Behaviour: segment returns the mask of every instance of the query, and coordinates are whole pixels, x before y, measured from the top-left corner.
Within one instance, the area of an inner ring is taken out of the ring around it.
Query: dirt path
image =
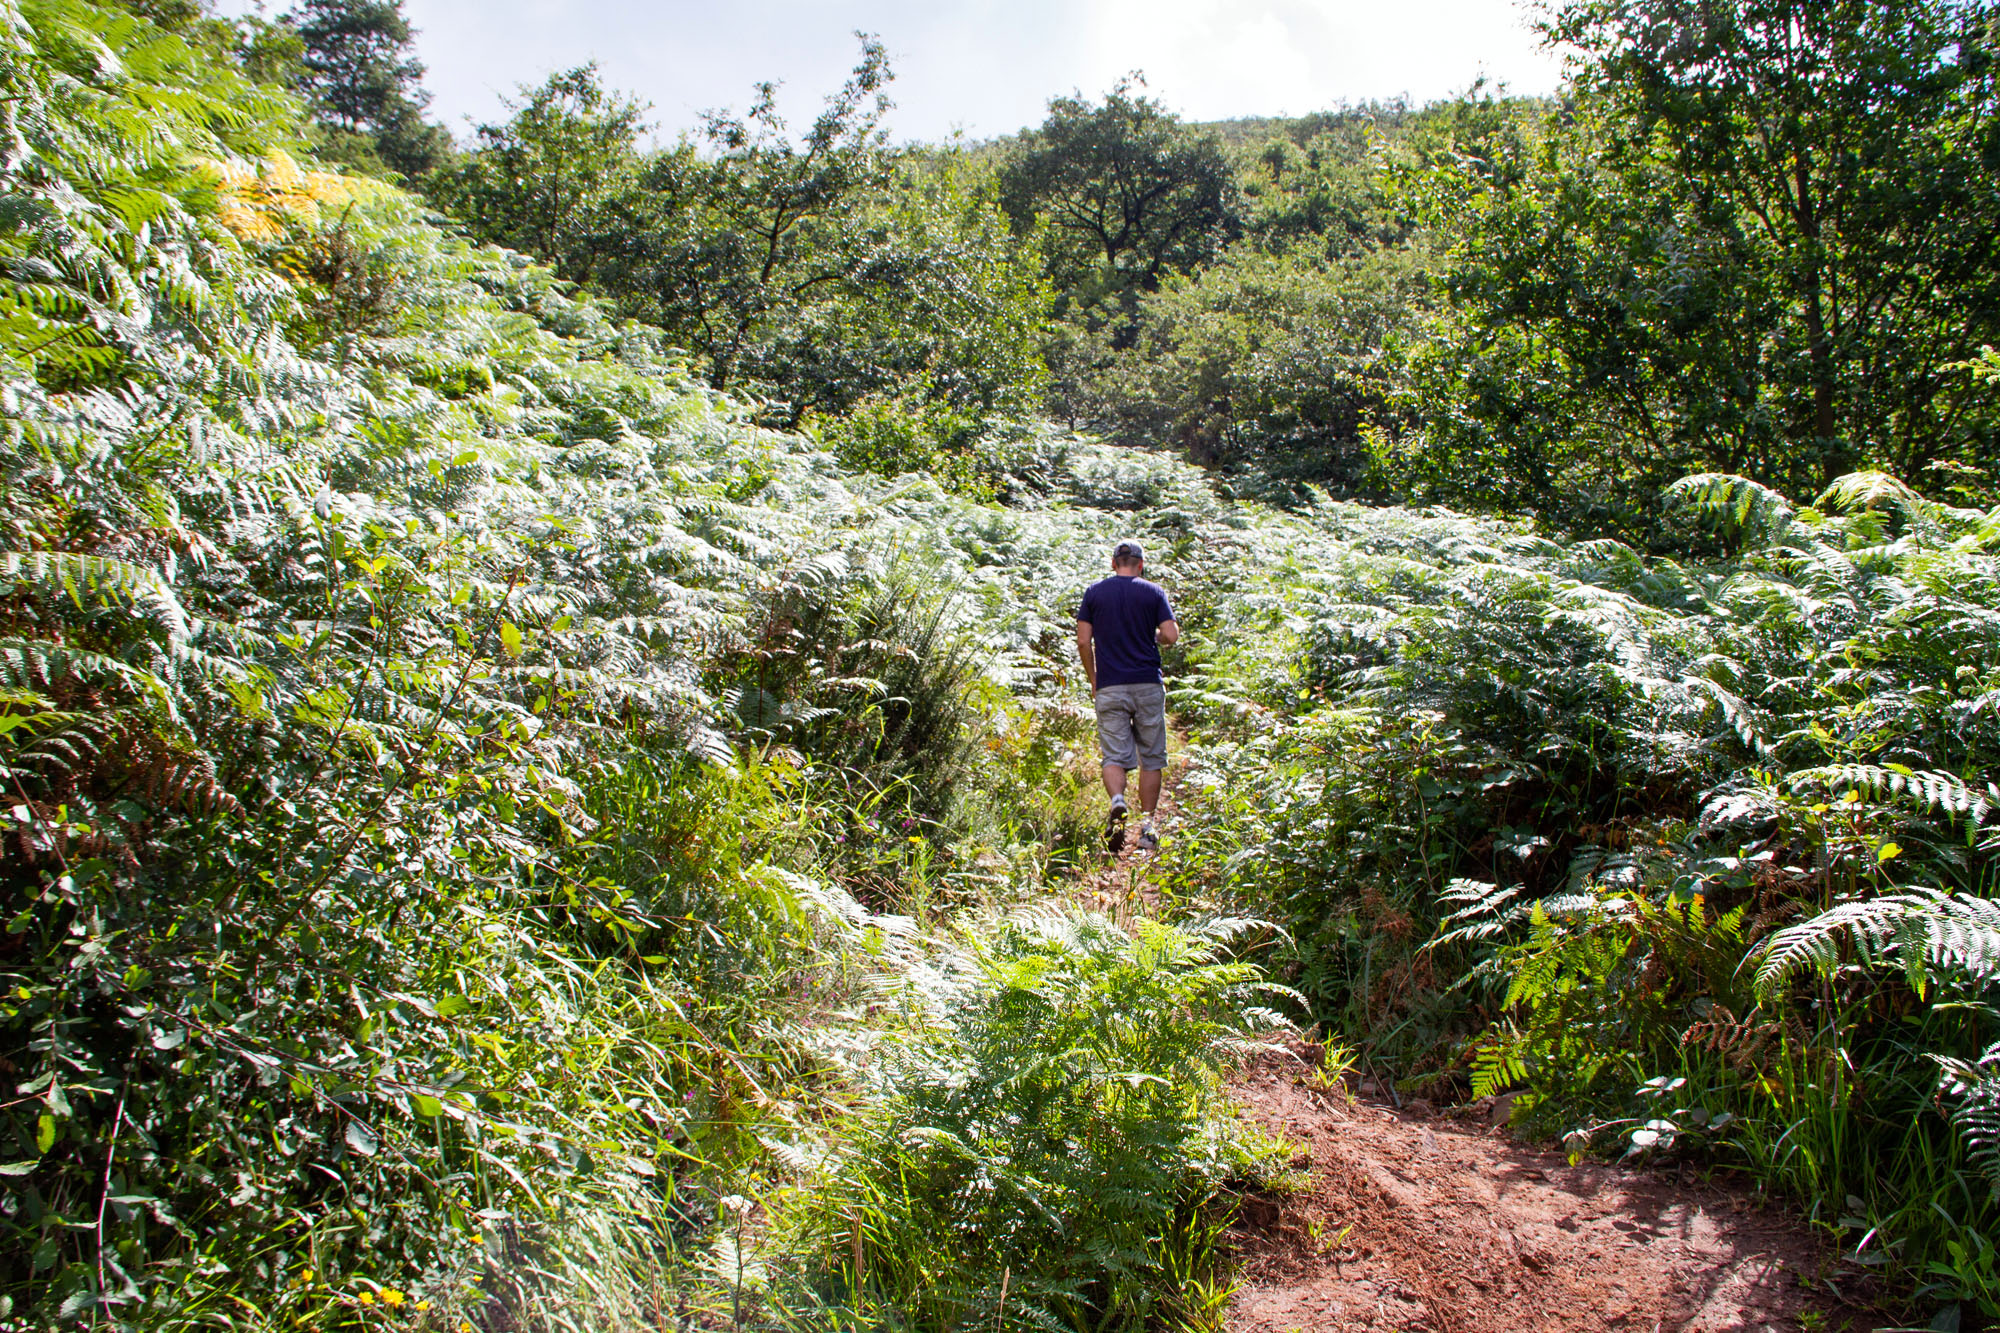
[[[1822,1285],[1804,1286],[1832,1257],[1798,1220],[1720,1189],[1685,1186],[1657,1175],[1594,1163],[1571,1167],[1561,1155],[1518,1143],[1481,1110],[1436,1113],[1420,1103],[1399,1110],[1315,1079],[1317,1049],[1301,1046],[1295,1058],[1268,1058],[1239,1074],[1232,1085],[1247,1114],[1297,1147],[1304,1182],[1296,1192],[1246,1199],[1236,1227],[1240,1282],[1227,1325],[1229,1333],[1598,1333],[1810,1333],[1873,1329],[1885,1321],[1840,1307]],[[1123,920],[1154,908],[1158,896],[1146,877],[1152,857],[1129,848],[1083,880],[1081,898]],[[1162,831],[1170,838],[1181,767],[1170,773],[1160,809]]]
[[[1267,1059],[1238,1076],[1235,1087],[1250,1117],[1297,1145],[1308,1178],[1298,1192],[1247,1200],[1235,1233],[1242,1253],[1241,1282],[1227,1327],[1232,1333],[1333,1333],[1350,1329],[1409,1333],[1551,1333],[1556,1330],[1635,1330],[1644,1333],[1753,1333],[1874,1328],[1877,1320],[1843,1313],[1822,1289],[1801,1286],[1829,1256],[1795,1220],[1753,1207],[1742,1197],[1597,1163],[1570,1167],[1561,1156],[1519,1144],[1478,1114],[1436,1115],[1419,1105],[1402,1112],[1311,1083],[1306,1060]]]
[[[1303,1184],[1294,1192],[1246,1199],[1233,1232],[1241,1263],[1227,1333],[1687,1333],[1861,1333],[1887,1321],[1840,1306],[1821,1285],[1806,1286],[1833,1258],[1798,1220],[1721,1189],[1686,1186],[1654,1174],[1595,1163],[1571,1167],[1561,1155],[1517,1142],[1480,1107],[1439,1113],[1418,1102],[1402,1110],[1356,1094],[1353,1080],[1332,1089],[1316,1079],[1317,1049],[1300,1044],[1292,1058],[1266,1058],[1237,1075],[1232,1086],[1247,1115],[1296,1146]],[[1147,875],[1152,858],[1129,847],[1080,881],[1080,899],[1125,921],[1158,905]],[[1162,832],[1170,838],[1181,766],[1170,771],[1160,810]]]

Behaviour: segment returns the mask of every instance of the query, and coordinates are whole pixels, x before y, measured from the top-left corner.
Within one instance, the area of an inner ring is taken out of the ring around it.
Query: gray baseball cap
[[[1136,541],[1128,539],[1117,543],[1112,555],[1113,562],[1119,562],[1129,560],[1143,563],[1145,558],[1143,548]]]

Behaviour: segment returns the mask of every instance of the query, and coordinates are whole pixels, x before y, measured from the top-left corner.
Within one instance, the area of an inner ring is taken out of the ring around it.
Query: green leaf
[[[500,627],[500,634],[504,651],[510,657],[519,657],[522,651],[523,637],[519,628],[510,621],[502,621]]]
[[[6,1163],[0,1163],[0,1176],[21,1176],[29,1174],[39,1165],[39,1160],[29,1160]]]
[[[435,1119],[443,1114],[443,1104],[439,1099],[425,1094],[411,1094],[411,1105],[413,1113],[420,1118]]]
[[[379,1149],[379,1139],[375,1132],[365,1123],[357,1119],[349,1121],[345,1133],[345,1141],[354,1151],[363,1156],[373,1157]]]
[[[43,1113],[37,1118],[36,1145],[38,1153],[45,1154],[52,1148],[56,1135],[56,1120],[51,1114]]]

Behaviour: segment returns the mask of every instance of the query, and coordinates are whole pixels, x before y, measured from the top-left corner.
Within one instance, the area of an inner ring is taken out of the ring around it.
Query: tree
[[[1920,468],[1946,450],[1969,395],[1946,393],[1945,362],[1959,360],[2000,328],[2000,196],[1989,157],[2000,143],[1993,73],[1993,0],[1742,0],[1730,5],[1578,0],[1556,14],[1548,36],[1577,46],[1589,59],[1580,87],[1609,106],[1607,145],[1621,164],[1664,163],[1698,204],[1726,207],[1774,278],[1783,307],[1774,339],[1805,368],[1789,430],[1826,443],[1831,471],[1843,471],[1869,441],[1879,442],[1904,469]]]
[[[1384,186],[1379,160],[1388,142],[1420,117],[1398,104],[1322,112],[1297,119],[1226,124],[1241,235],[1186,272],[1169,269],[1154,289],[1136,292],[1126,320],[1091,329],[1065,328],[1051,406],[1073,423],[1134,444],[1172,441],[1200,463],[1254,469],[1287,483],[1306,481],[1355,491],[1366,479],[1369,431],[1389,412],[1388,397],[1395,384],[1390,346],[1405,335],[1424,305],[1424,276],[1408,213]]]
[[[1660,0],[1571,0],[1550,18],[1547,35],[1581,54],[1561,109],[1506,147],[1507,169],[1479,148],[1445,148],[1418,185],[1426,215],[1448,241],[1443,280],[1453,311],[1421,380],[1432,478],[1505,504],[1508,493],[1551,512],[1611,496],[1629,521],[1642,521],[1656,485],[1682,470],[1717,467],[1808,493],[1867,461],[1934,485],[2000,464],[2000,418],[1956,366],[2000,333],[2000,108],[1994,76],[1994,0]],[[1481,462],[1528,451],[1506,466]]]
[[[1386,349],[1413,324],[1423,305],[1425,278],[1415,253],[1401,248],[1376,250],[1333,264],[1319,259],[1308,249],[1274,256],[1240,245],[1197,274],[1176,276],[1141,299],[1139,335],[1132,346],[1111,358],[1094,379],[1093,427],[1133,444],[1171,441],[1200,463],[1230,467],[1252,466],[1277,479],[1333,485],[1351,493],[1362,485],[1367,469],[1366,432],[1384,416],[1395,383]]]
[[[1752,472],[1803,491],[1813,485],[1819,450],[1784,439],[1756,368],[1772,309],[1768,278],[1726,215],[1704,215],[1681,196],[1673,173],[1662,166],[1623,174],[1607,167],[1600,123],[1587,104],[1571,102],[1556,112],[1478,95],[1439,111],[1411,139],[1402,181],[1405,201],[1441,245],[1436,280],[1445,309],[1410,366],[1409,392],[1424,429],[1400,442],[1401,482],[1418,496],[1510,512],[1532,511],[1563,525],[1634,532],[1650,523],[1660,488],[1690,470]]]
[[[606,281],[630,295],[637,311],[672,331],[705,359],[710,382],[719,389],[734,383],[747,352],[769,326],[823,291],[858,280],[856,253],[840,230],[889,179],[881,120],[892,105],[885,91],[892,75],[885,49],[875,38],[862,36],[862,58],[843,87],[829,98],[802,140],[794,141],[775,105],[776,84],[761,83],[750,111],[740,118],[722,110],[706,114],[701,147],[689,139],[647,161],[634,190],[618,206],[606,246],[615,250]]]
[[[1241,191],[1244,238],[1267,252],[1306,248],[1336,260],[1375,247],[1402,244],[1407,238],[1410,219],[1386,196],[1377,159],[1391,136],[1405,129],[1418,115],[1398,102],[1323,112],[1280,123],[1278,131],[1238,151],[1235,166]]]
[[[961,433],[1018,408],[1042,375],[1040,351],[1046,300],[1033,263],[959,153],[889,152],[882,127],[891,72],[882,44],[862,35],[861,60],[802,136],[794,137],[776,107],[776,85],[762,84],[748,113],[709,112],[699,135],[650,153],[638,149],[641,107],[600,87],[594,66],[563,73],[529,94],[506,124],[481,126],[477,150],[431,182],[432,201],[463,218],[476,236],[530,252],[609,297],[621,313],[657,326],[694,357],[713,388],[747,390],[767,399],[765,417],[787,425],[847,411],[869,396]]]
[[[366,168],[379,164],[413,178],[435,168],[450,155],[449,133],[421,118],[430,96],[420,85],[425,66],[410,53],[416,35],[403,12],[401,0],[305,0],[300,8],[285,15],[284,23],[298,32],[300,43],[295,87],[306,98],[329,137],[321,153]]]
[[[1048,273],[1058,292],[1060,312],[1078,311],[1088,323],[1119,321],[1121,345],[1134,334],[1131,319],[1138,292],[1157,290],[1169,273],[1187,273],[1213,259],[1221,245],[1240,229],[1234,178],[1218,136],[1188,128],[1157,101],[1136,94],[1144,81],[1136,75],[1120,81],[1099,105],[1075,96],[1053,99],[1043,126],[1024,136],[1000,173],[1000,199],[1019,234],[1045,225]]]
[[[552,75],[542,86],[522,89],[524,100],[506,102],[511,115],[506,122],[478,126],[475,151],[433,178],[427,192],[434,203],[459,217],[479,239],[522,250],[552,263],[561,277],[574,281],[588,281],[614,234],[605,224],[608,204],[630,185],[641,164],[636,140],[645,128],[643,103],[602,88],[595,63]]]
[[[898,399],[913,413],[975,429],[991,416],[1019,409],[1043,373],[1039,353],[1046,302],[1031,255],[1010,234],[987,189],[957,150],[889,152],[882,127],[892,72],[880,42],[863,34],[861,59],[803,136],[794,140],[775,107],[775,86],[763,84],[748,114],[710,113],[701,136],[654,155],[610,208],[599,282],[629,314],[660,326],[701,358],[709,383],[718,388],[745,386],[770,397],[777,420],[845,412],[865,398]]]

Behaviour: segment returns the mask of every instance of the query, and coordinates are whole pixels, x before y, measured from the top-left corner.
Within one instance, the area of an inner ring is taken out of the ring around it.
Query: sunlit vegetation
[[[1136,950],[1087,917],[1011,918],[1015,898],[1074,863],[1085,823],[1073,761],[1083,728],[1045,646],[1117,519],[1092,507],[1110,462],[1086,445],[1028,441],[1019,455],[1049,499],[1002,512],[953,499],[927,479],[848,474],[809,438],[763,432],[646,329],[619,325],[519,257],[448,238],[396,190],[295,165],[291,108],[144,20],[61,0],[19,11],[5,60],[23,146],[9,165],[4,701],[7,1125],[3,1299],[31,1325],[82,1318],[132,1327],[649,1327],[691,1308],[765,1319],[775,1300],[895,1306],[907,1284],[894,1227],[854,1238],[845,1208],[788,1206],[835,1187],[828,1164],[927,1127],[989,1157],[1043,1133],[1008,1104],[1039,1066],[1094,1079],[1095,1094],[1051,1086],[1073,1123],[1105,1111],[1117,1191],[1141,1181],[1186,1235],[1163,1243],[1094,1177],[1024,1186],[1012,1209],[1077,1209],[1084,1235],[992,1234],[960,1303],[1011,1271],[1018,1314],[1061,1308],[1131,1321],[1217,1277],[1204,1201],[1260,1158],[1216,1100],[1221,1037],[1267,1023],[1244,966],[1214,957],[1224,936],[1161,926]],[[1082,1019],[1130,993],[1176,1005],[1179,1016],[1122,1038]],[[953,1059],[996,1087],[991,1117],[932,1094]]]
[[[1508,1095],[1516,1131],[1635,1164],[1673,1163],[1764,1192],[1839,1245],[1832,1282],[1864,1274],[1922,1318],[2000,1316],[2000,1038],[1992,1006],[2000,972],[2000,508],[1995,508],[1995,13],[1984,1],[1560,7],[1550,21],[1580,57],[1561,96],[1343,108],[1296,120],[1187,125],[1135,79],[994,144],[896,144],[880,40],[808,126],[786,126],[768,89],[677,139],[588,67],[557,74],[457,146],[428,123],[407,20],[388,0],[317,0],[279,17],[226,21],[191,3],[24,0],[0,28],[1,144],[0,953],[0,1318],[12,1329],[1217,1329],[1228,1298],[1231,1202],[1281,1179],[1287,1152],[1234,1117],[1226,1070],[1290,1028],[1321,1024],[1383,1082],[1439,1100]],[[1187,631],[1167,663],[1188,757],[1148,914],[1080,911],[1077,879],[1102,865],[1089,706],[1068,650],[1075,599],[1123,535],[1141,537]]]
[[[1938,506],[1878,473],[1844,478],[1808,510],[1740,478],[1697,476],[1671,492],[1677,514],[1722,539],[1731,554],[1697,564],[1650,558],[1610,541],[1556,544],[1518,527],[1332,505],[1282,543],[1298,565],[1265,605],[1273,637],[1243,636],[1193,663],[1179,700],[1216,738],[1197,756],[1190,826],[1171,851],[1165,880],[1189,907],[1220,902],[1273,914],[1297,931],[1296,986],[1407,1091],[1448,1098],[1517,1090],[1516,1124],[1586,1150],[1653,1159],[1673,1153],[1758,1180],[1827,1222],[1861,1266],[1896,1268],[1942,1297],[1990,1301],[1992,1040],[1984,1006],[1997,944],[1992,907],[1996,530],[1990,512]]]

